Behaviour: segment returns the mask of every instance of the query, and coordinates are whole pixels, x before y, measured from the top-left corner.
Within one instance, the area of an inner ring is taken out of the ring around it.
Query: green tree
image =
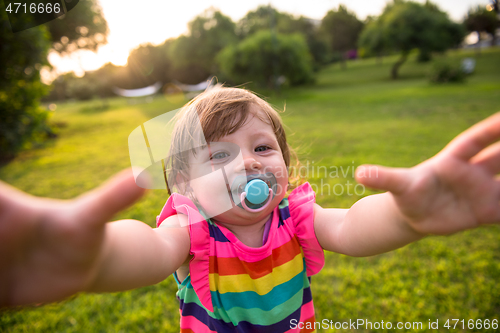
[[[418,49],[420,53],[420,59],[430,58],[431,52],[443,52],[449,48],[456,46],[462,41],[465,34],[462,25],[452,22],[445,12],[440,11],[438,7],[428,1],[424,4],[409,1],[395,0],[387,5],[382,14],[370,27],[368,34],[379,36],[381,43],[371,43],[370,39],[365,37],[361,38],[361,46],[367,49],[375,52],[380,51],[380,48],[374,49],[374,46],[382,47],[386,50],[399,52],[401,56],[396,62],[391,69],[391,76],[394,80],[398,77],[399,69],[406,60],[411,50]]]
[[[95,51],[99,45],[107,44],[108,25],[103,16],[101,7],[98,4],[97,0],[80,0],[76,6],[62,17],[49,22],[46,25],[50,33],[50,37],[54,50],[61,53],[70,53],[79,49],[87,49]]]
[[[121,87],[126,83],[134,80],[130,80],[128,74],[124,77],[129,80],[123,80],[124,76],[120,75],[127,70],[124,67],[116,66],[111,63],[108,63],[96,70],[86,72],[83,77],[77,77],[68,73],[64,76],[69,76],[66,81],[66,91],[67,97],[82,100],[88,100],[97,97],[103,99],[104,106],[106,106],[105,97],[116,96],[112,88],[117,85]]]
[[[49,90],[40,82],[40,70],[42,66],[48,65],[47,58],[48,51],[51,46],[58,52],[71,52],[81,48],[95,50],[97,46],[106,42],[107,26],[96,0],[79,1],[77,5],[63,16],[42,25],[36,26],[39,22],[29,15],[17,15],[15,22],[18,33],[13,33],[3,3],[0,7],[1,11],[0,42],[0,60],[2,64],[0,68],[0,119],[0,156],[5,159],[13,156],[22,148],[53,134],[48,124],[48,111],[42,109],[39,105],[39,101]],[[65,95],[65,92],[58,91],[56,95]]]
[[[103,66],[95,71],[87,71],[83,77],[78,77],[72,72],[66,73],[57,77],[51,84],[52,89],[49,95],[44,97],[43,100],[50,101],[72,99],[86,100],[96,97],[104,98],[108,97],[115,96],[112,87],[116,86],[127,89],[135,88],[134,84],[136,84],[130,76],[126,67],[116,66],[111,63],[107,63]]]
[[[108,28],[107,23],[103,16],[101,8],[96,0],[81,0],[64,15],[56,19],[45,24],[49,32],[52,49],[62,54],[66,54],[74,52],[78,50],[85,49],[96,51],[99,45],[104,45],[107,41]],[[68,98],[87,99],[97,95],[102,96],[108,94],[110,90],[108,83],[111,77],[102,75],[101,79],[96,79],[102,71],[95,73],[86,73],[83,78],[78,78],[72,74],[65,74],[56,79],[51,85],[52,91],[46,99],[59,100]]]
[[[167,83],[173,79],[172,71],[173,71],[172,64],[168,52],[172,40],[170,40],[161,45],[157,46],[150,44],[142,45],[132,51],[128,57],[127,66],[127,71],[129,72],[130,80],[129,84],[125,87],[122,82],[121,87],[130,89],[139,88],[151,85],[157,82]]]
[[[225,47],[238,41],[235,31],[235,23],[228,17],[224,15],[219,11],[210,8],[190,22],[188,25],[189,30],[188,34],[178,37],[170,48],[170,54],[175,70],[174,76],[185,83],[198,83],[217,72],[217,68],[215,60],[216,55]]]
[[[224,75],[235,83],[253,82],[258,85],[274,88],[276,84],[284,81],[292,85],[296,85],[311,82],[313,79],[312,64],[312,58],[309,52],[307,45],[303,36],[299,34],[283,35],[285,34],[274,34],[269,31],[262,30],[250,36],[236,45],[229,46],[220,53],[217,59],[223,75]]]
[[[376,55],[382,62],[382,57],[385,50],[387,49],[388,41],[386,41],[386,37],[381,26],[382,21],[372,17],[369,17],[365,22],[365,26],[362,32],[359,37],[358,43],[360,47],[367,51],[369,55]]]
[[[248,12],[236,25],[236,30],[239,37],[242,40],[255,33],[262,30],[285,34],[290,34],[297,33],[302,34],[305,38],[310,52],[313,57],[315,69],[319,69],[320,66],[327,63],[329,59],[327,45],[320,36],[318,26],[313,23],[313,20],[301,16],[297,18],[289,14],[280,12],[268,4],[267,6],[259,6],[256,10]]]
[[[78,79],[73,72],[69,72],[58,76],[51,84],[51,89],[50,93],[41,99],[45,101],[50,101],[65,100],[71,98],[68,89],[71,81]]]
[[[356,15],[352,12],[348,11],[344,5],[339,5],[338,10],[330,10],[321,21],[321,29],[327,40],[331,51],[340,56],[343,68],[346,68],[346,52],[356,48],[358,39],[360,34],[363,29],[363,22],[357,19]]]
[[[496,29],[500,26],[500,22],[497,17],[497,13],[493,10],[489,10],[483,6],[478,6],[475,8],[469,10],[467,16],[464,21],[464,24],[468,32],[477,32],[479,40],[481,40],[481,33],[486,33],[492,36],[491,44],[492,46],[496,45]]]
[[[96,97],[104,98],[116,95],[115,94],[112,87],[117,87],[125,89],[136,89],[151,85],[157,82],[167,83],[173,79],[171,62],[168,56],[168,50],[173,40],[167,40],[163,44],[156,46],[149,44],[142,45],[131,51],[126,66],[116,66],[111,63],[106,64],[100,68],[94,71],[87,71],[83,77],[79,78],[72,73],[61,75],[52,83],[52,90],[46,100],[63,100],[69,98],[84,100]]]
[[[237,33],[240,39],[244,39],[262,30],[273,30],[280,33],[292,33],[297,32],[295,27],[293,25],[294,18],[289,14],[280,12],[270,5],[261,5],[255,11],[250,11],[237,23],[236,28]]]
[[[313,58],[315,70],[317,70],[323,65],[327,64],[331,58],[329,54],[328,44],[322,38],[319,27],[319,24],[310,19],[300,16],[301,17],[289,21],[289,27],[288,29],[289,33],[298,33],[302,34],[305,38],[310,52]]]
[[[0,4],[0,64],[0,78],[0,135],[0,159],[4,160],[14,156],[19,150],[32,142],[36,142],[51,134],[51,130],[47,124],[48,113],[39,106],[39,99],[46,93],[46,89],[40,81],[39,71],[42,66],[47,64],[47,55],[50,45],[48,32],[44,26],[38,26],[13,34],[4,6]],[[31,17],[25,15],[20,18],[18,24],[32,25]]]

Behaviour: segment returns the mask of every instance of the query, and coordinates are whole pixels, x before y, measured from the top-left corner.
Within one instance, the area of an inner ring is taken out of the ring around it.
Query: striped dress
[[[299,327],[306,327],[308,322],[314,322],[314,309],[310,287],[310,277],[320,271],[324,263],[323,251],[314,234],[313,219],[313,207],[315,195],[308,182],[297,188],[275,208],[267,241],[262,247],[256,248],[248,247],[241,242],[227,229],[203,218],[193,203],[185,197],[175,194],[170,197],[158,218],[157,226],[169,216],[179,213],[188,215],[192,259],[189,265],[190,274],[181,282],[176,278],[179,288],[177,295],[180,302],[181,332],[273,332],[300,332]],[[314,330],[302,330],[302,332],[314,332]]]

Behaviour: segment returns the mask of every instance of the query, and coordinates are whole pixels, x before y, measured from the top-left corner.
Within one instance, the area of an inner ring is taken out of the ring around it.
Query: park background
[[[257,7],[236,23],[224,15],[224,8],[207,10],[192,20],[187,34],[158,45],[145,44],[132,51],[125,66],[110,64],[84,75],[62,74],[47,86],[40,82],[49,49],[63,54],[104,45],[107,28],[98,7],[89,7],[94,26],[73,28],[77,35],[65,36],[71,12],[54,27],[41,26],[18,33],[13,39],[2,16],[4,40],[1,56],[7,58],[6,44],[17,45],[24,40],[38,43],[16,47],[22,57],[5,59],[16,64],[2,67],[3,80],[0,91],[2,161],[0,179],[34,195],[69,199],[97,186],[115,173],[129,166],[128,136],[133,129],[151,118],[182,106],[193,95],[182,89],[188,84],[199,83],[213,75],[230,86],[237,85],[257,91],[283,113],[290,144],[298,150],[302,165],[309,165],[308,180],[318,188],[317,202],[324,207],[348,207],[363,196],[374,192],[353,193],[352,168],[365,163],[409,168],[434,155],[460,132],[500,109],[500,50],[485,24],[495,4],[472,8],[462,22],[445,21],[441,11],[429,5],[397,1],[387,5],[380,15],[360,20],[345,6],[333,8],[319,24],[277,10],[271,6]],[[430,237],[393,252],[366,258],[353,258],[328,252],[324,270],[311,280],[318,321],[326,319],[338,322],[361,319],[377,322],[423,322],[423,331],[429,330],[426,323],[438,320],[442,331],[467,331],[470,318],[476,323],[500,319],[500,230],[498,226],[488,226],[446,237]],[[58,303],[0,310],[0,332],[152,331],[179,332],[175,281],[170,277],[157,285],[115,294],[82,294]],[[431,27],[446,27],[455,33],[451,37],[435,33],[424,39],[425,26],[416,31],[417,44],[396,42],[409,19],[395,20],[391,7],[416,18],[414,9],[425,18],[424,6],[441,22]],[[152,190],[134,206],[115,217],[143,220],[152,226],[167,197],[166,191]],[[113,88],[134,89],[157,83],[162,82],[162,89],[155,95],[133,99],[114,96]],[[447,330],[442,325],[449,319],[464,319],[466,327]],[[464,59],[475,59],[475,69],[467,75],[460,69]],[[465,35],[478,29],[476,45],[464,43]],[[393,67],[405,57],[395,79],[391,75]],[[334,174],[323,172],[332,168],[345,171]],[[247,56],[252,62],[237,62]],[[17,126],[6,126],[11,118]],[[78,6],[95,2],[83,0]]]

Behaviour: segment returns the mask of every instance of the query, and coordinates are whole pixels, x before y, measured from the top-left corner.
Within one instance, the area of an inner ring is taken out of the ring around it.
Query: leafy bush
[[[458,82],[462,82],[465,80],[466,74],[463,70],[459,63],[447,61],[441,61],[436,61],[433,66],[430,73],[430,81],[435,83]]]
[[[447,13],[440,10],[436,5],[429,1],[422,4],[411,1],[398,1],[387,4],[383,12],[377,19],[370,22],[360,37],[360,47],[379,55],[381,51],[398,51],[401,55],[400,59],[394,64],[391,70],[391,78],[397,79],[400,67],[407,59],[411,51],[415,49],[419,50],[418,60],[422,62],[430,60],[432,52],[443,52],[450,48],[458,46],[465,35],[463,26],[450,20]]]
[[[241,40],[246,38],[254,34],[259,31],[273,29],[278,33],[287,34],[291,34],[298,33],[303,35],[306,41],[313,59],[313,67],[315,71],[319,70],[322,66],[330,62],[330,53],[328,45],[314,22],[303,16],[297,17],[288,13],[279,11],[269,4],[267,5],[261,5],[253,11],[249,11],[245,16],[236,23],[236,31]]]
[[[281,34],[273,34],[269,31],[259,31],[235,45],[228,46],[218,54],[217,60],[223,75],[235,83],[242,83],[251,81],[261,86],[273,87],[277,82],[281,83],[286,82],[292,85],[297,85],[312,82],[313,78],[312,57],[309,52],[307,44],[303,36],[298,34],[285,35]]]
[[[0,17],[0,72],[0,120],[0,159],[10,158],[17,152],[28,144],[40,140],[53,133],[47,123],[48,113],[39,106],[39,99],[48,92],[46,88],[40,81],[40,75],[39,71],[42,65],[46,64],[47,54],[49,46],[49,36],[44,27],[38,26],[16,33],[12,32],[5,10],[1,10]],[[29,26],[30,16],[23,16]]]

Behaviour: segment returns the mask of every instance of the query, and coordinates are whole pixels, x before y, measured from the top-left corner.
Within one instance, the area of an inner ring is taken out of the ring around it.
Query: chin
[[[220,222],[225,224],[242,225],[251,225],[255,223],[259,222],[273,212],[276,207],[278,206],[282,199],[282,196],[278,197],[275,197],[268,207],[262,211],[258,212],[250,212],[240,207],[236,206],[229,210],[212,218],[216,222]]]

